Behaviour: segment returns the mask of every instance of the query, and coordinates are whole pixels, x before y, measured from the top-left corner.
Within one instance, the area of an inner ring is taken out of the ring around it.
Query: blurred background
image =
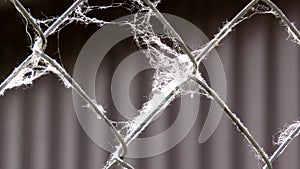
[[[216,49],[223,63],[227,82],[227,102],[229,106],[241,119],[269,155],[277,148],[272,144],[273,138],[286,123],[290,123],[300,117],[299,97],[300,75],[300,48],[290,41],[287,33],[281,22],[271,15],[257,15],[237,26],[220,44]],[[54,75],[50,74],[35,81],[33,85],[7,91],[4,96],[0,96],[0,169],[93,169],[100,168],[105,162],[109,153],[98,146],[90,139],[79,124],[72,102],[72,91],[65,88],[62,82]],[[210,102],[208,98],[202,97],[198,117],[195,124],[184,140],[172,149],[160,155],[148,158],[126,158],[135,168],[178,169],[189,168],[198,169],[202,168],[209,169],[253,169],[260,168],[254,152],[249,146],[247,142],[228,118],[224,115],[217,129],[209,140],[202,144],[198,142],[199,134],[204,124]],[[211,39],[225,23],[238,13],[249,1],[245,0],[163,0],[158,7],[161,12],[172,14],[185,19],[194,24]],[[1,0],[0,5],[0,18],[2,22],[0,30],[0,77],[2,82],[15,67],[21,63],[30,52],[30,46],[23,21],[10,2]],[[100,28],[95,25],[71,24],[60,31],[58,44],[57,34],[49,37],[46,53],[54,58],[65,67],[68,72],[72,74],[77,57],[83,45],[92,34]],[[59,16],[74,1],[66,0],[23,0],[25,7],[30,10],[34,17],[41,18],[45,16]],[[111,51],[104,57],[108,67],[106,71],[107,84],[111,82],[112,75],[117,65],[124,59],[125,54],[137,50],[132,40],[128,39],[115,51]],[[296,138],[278,160],[274,164],[274,168],[281,169],[285,168],[294,169],[300,169],[300,139]],[[144,96],[149,95],[152,71],[146,71],[137,75],[132,81],[137,87],[137,96],[131,96],[133,104],[138,108],[147,100]],[[175,117],[179,98],[167,109],[175,113],[164,113],[154,124],[147,128],[140,137],[146,137],[157,133],[171,125]],[[275,2],[299,28],[300,24],[300,1],[292,0],[275,0]],[[123,9],[115,8],[101,11],[96,15],[109,21],[131,13]],[[108,91],[105,95],[111,101],[105,105],[111,116],[118,114],[111,99],[111,95]],[[97,3],[110,5],[110,1],[105,0]],[[205,73],[205,67],[200,70]],[[160,129],[154,126],[163,126]]]

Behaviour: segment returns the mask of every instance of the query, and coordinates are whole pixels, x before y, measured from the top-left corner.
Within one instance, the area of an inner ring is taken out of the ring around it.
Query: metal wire
[[[112,132],[118,140],[120,144],[109,159],[110,163],[105,167],[110,168],[118,164],[126,168],[132,169],[133,167],[122,159],[126,156],[128,146],[132,140],[134,140],[159,112],[163,111],[173,98],[176,97],[181,86],[188,81],[193,80],[199,85],[200,89],[204,90],[209,95],[222,107],[229,117],[238,127],[241,133],[246,137],[249,142],[255,149],[265,162],[264,168],[272,169],[272,162],[281,154],[284,149],[281,147],[286,147],[291,140],[288,140],[281,145],[275,152],[271,158],[269,158],[244,125],[240,121],[236,115],[232,113],[227,105],[201,77],[198,67],[203,59],[216,47],[218,43],[226,37],[235,26],[243,20],[242,19],[253,6],[260,2],[264,3],[272,9],[276,13],[276,17],[280,18],[287,28],[294,34],[296,39],[300,42],[300,35],[299,31],[277,6],[269,0],[253,0],[234,17],[231,21],[227,23],[213,39],[205,46],[203,48],[198,56],[193,56],[191,51],[176,31],[164,17],[152,2],[148,0],[143,0],[148,7],[168,30],[179,45],[179,46],[188,56],[193,66],[193,68],[190,73],[190,77],[184,82],[175,87],[170,93],[166,93],[167,96],[165,100],[160,103],[147,117],[144,122],[127,136],[126,139],[122,137],[116,128],[104,114],[103,110],[99,109],[97,105],[74,80],[65,70],[64,68],[44,52],[47,44],[47,37],[57,31],[60,25],[62,25],[70,14],[76,10],[76,8],[85,0],[77,0],[59,17],[56,20],[44,33],[40,26],[36,23],[36,19],[26,10],[18,0],[11,0],[18,11],[32,25],[38,36],[32,48],[33,53],[26,58],[9,76],[0,86],[0,91],[4,90],[6,87],[20,72],[23,69],[29,64],[33,56],[39,56],[53,67],[56,69],[58,76],[69,83],[74,91],[86,102],[91,106],[95,113],[101,117],[110,128]],[[299,133],[299,126],[293,133],[293,136]],[[136,0],[130,0],[134,3]]]

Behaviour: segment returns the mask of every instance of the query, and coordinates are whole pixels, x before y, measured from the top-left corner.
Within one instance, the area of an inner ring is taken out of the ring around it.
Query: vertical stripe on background
[[[286,40],[288,36],[286,32],[281,28],[277,33],[277,46],[275,50],[278,52],[276,56],[278,60],[277,70],[278,80],[277,79],[278,87],[277,91],[279,97],[277,98],[278,110],[278,119],[277,123],[278,129],[282,129],[284,125],[291,123],[299,117],[299,70],[299,46],[293,43],[288,40]],[[278,164],[278,168],[292,168],[294,169],[299,168],[299,138],[297,138],[287,149],[278,160],[276,163]]]
[[[54,84],[48,82],[41,78],[39,84],[35,84],[34,89],[28,89],[33,91],[26,91],[27,92],[31,92],[30,98],[25,98],[30,100],[31,111],[32,126],[29,132],[32,137],[30,138],[32,145],[27,153],[27,154],[32,156],[31,161],[32,159],[32,164],[30,169],[50,169],[50,165],[51,154],[49,154],[51,149],[57,149],[57,147],[51,145],[51,138],[49,133],[55,128],[49,128],[50,118],[52,116],[51,107],[54,106],[52,102],[51,93],[50,95],[51,89],[51,84]],[[27,112],[23,112],[24,114]]]
[[[211,158],[218,160],[213,162],[211,168],[216,169],[220,168],[225,169],[232,169],[233,167],[232,163],[234,158],[230,155],[233,153],[232,147],[233,149],[233,139],[232,132],[237,132],[235,127],[233,127],[232,122],[228,118],[224,112],[221,122],[218,127],[213,136],[210,140],[212,143],[212,150],[211,148],[212,153]],[[223,41],[221,46],[217,48],[219,56],[222,61],[226,75],[227,97],[226,102],[232,110],[234,104],[233,103],[233,94],[234,86],[233,88],[234,78],[234,61],[233,63],[234,56],[233,47],[234,43],[232,43],[233,39],[232,37],[228,37]]]
[[[1,125],[5,128],[4,134],[1,138],[3,145],[1,145],[2,149],[1,148],[1,153],[3,158],[1,166],[5,169],[17,169],[22,168],[21,163],[21,154],[20,150],[22,149],[22,142],[23,140],[21,132],[22,120],[22,116],[20,115],[22,112],[22,93],[20,92],[14,92],[14,94],[7,94],[6,96],[6,100],[2,99],[1,103],[2,111],[1,111],[3,119],[2,121],[5,122]]]
[[[257,19],[265,16],[255,16],[235,28],[232,32],[217,48],[225,69],[227,84],[227,102],[229,106],[242,120],[259,143],[270,154],[276,147],[271,145],[272,136],[287,123],[291,123],[300,116],[299,98],[300,80],[300,47],[286,40],[288,36],[276,19],[276,24],[270,21],[272,17]],[[46,75],[51,77],[44,77],[35,81],[33,86],[10,90],[0,99],[0,169],[100,169],[102,164],[106,162],[108,153],[90,139],[78,122],[73,105],[71,90],[65,89],[57,79],[51,75]],[[138,169],[202,169],[254,169],[259,168],[253,151],[248,147],[248,143],[225,116],[212,136],[203,144],[198,143],[199,134],[203,126],[210,100],[201,96],[201,105],[196,123],[186,137],[176,146],[169,151],[154,157],[146,158],[125,158],[128,162]],[[242,6],[230,1],[220,4],[216,1],[194,2],[186,2],[180,1],[171,13],[179,10],[178,14],[192,20],[213,37],[212,33],[222,24],[218,21],[224,21],[234,15]],[[117,52],[113,52],[114,56],[105,58],[106,62],[100,66],[96,83],[96,100],[104,105],[105,109],[110,113],[115,113],[121,119],[121,112],[117,112],[111,98],[111,79],[113,72],[123,57],[127,46],[123,47]],[[274,164],[274,169],[300,169],[300,137],[293,141],[282,155]],[[118,92],[130,93],[131,101],[136,105],[141,102],[141,97],[150,97],[143,94],[149,88],[148,79],[143,76],[138,82],[132,83],[129,90],[121,83],[128,79],[124,75],[117,85]],[[174,116],[162,116],[152,127],[146,128],[143,134],[149,135],[159,133],[163,129],[167,130],[173,121]],[[131,74],[136,72],[140,62],[136,60],[127,66],[132,68]],[[167,143],[172,140],[177,133],[173,133],[164,140],[157,147]],[[134,147],[137,152],[147,151],[154,146],[142,147]],[[94,123],[89,123],[95,132],[103,131],[110,132],[103,128],[99,129]],[[287,17],[296,18],[299,14],[296,4],[293,8],[295,15]],[[172,111],[165,112],[170,114],[179,107],[176,103],[172,103]],[[70,43],[68,37],[60,42],[68,42],[70,46],[74,48],[75,41]],[[17,62],[7,57],[1,64]],[[168,12],[167,1],[162,1],[162,7]],[[281,8],[293,14],[291,8]],[[90,72],[82,72],[81,76],[88,76]],[[70,60],[67,55],[62,54],[63,59]],[[299,28],[299,19],[293,19]],[[183,121],[180,126],[187,125],[188,121]],[[16,39],[10,38],[9,43],[14,43]],[[125,108],[128,102],[124,102],[119,98]],[[123,114],[137,113],[128,111]],[[4,47],[9,51],[16,48],[8,48]],[[16,49],[12,53],[17,54]],[[94,114],[87,114],[94,117]]]
[[[255,26],[250,27],[246,30],[243,30],[241,35],[244,39],[242,47],[242,55],[244,68],[243,81],[244,89],[242,97],[243,97],[243,111],[238,114],[243,114],[243,118],[242,120],[257,141],[261,146],[265,146],[264,142],[266,135],[265,130],[263,130],[266,126],[266,113],[266,102],[265,98],[266,90],[266,64],[265,60],[266,54],[266,40],[264,36],[266,33],[266,24],[264,24],[263,20],[256,20]],[[256,168],[258,160],[255,158],[256,152],[250,147],[246,147],[250,143],[245,143],[245,148],[246,152],[243,153],[245,160],[244,166],[248,168]]]
[[[60,107],[61,119],[62,124],[60,130],[61,130],[61,134],[59,137],[60,146],[59,149],[60,169],[76,169],[77,163],[76,165],[76,160],[79,153],[78,150],[77,141],[78,143],[77,135],[77,131],[79,127],[78,125],[78,121],[76,117],[76,113],[74,111],[72,98],[71,94],[71,90],[61,89],[60,89],[58,96],[63,103]]]

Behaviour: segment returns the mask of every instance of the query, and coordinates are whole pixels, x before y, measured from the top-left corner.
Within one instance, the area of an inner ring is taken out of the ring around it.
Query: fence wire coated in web
[[[300,127],[300,122],[296,121],[292,124],[288,125],[281,133],[276,144],[279,148],[270,156],[267,155],[251,134],[246,127],[221,98],[205,81],[198,69],[202,61],[231,31],[236,26],[240,23],[256,14],[271,14],[278,18],[286,28],[288,34],[296,44],[300,45],[300,34],[298,30],[279,8],[274,3],[269,0],[253,0],[236,15],[233,19],[226,23],[214,37],[205,45],[195,51],[191,51],[184,41],[168,21],[160,12],[156,7],[160,2],[160,0],[153,1],[147,0],[132,0],[121,3],[112,2],[111,6],[90,6],[87,0],[76,0],[63,14],[56,18],[41,20],[35,18],[23,7],[22,3],[17,0],[10,0],[26,22],[26,30],[30,25],[35,32],[35,36],[33,40],[32,35],[26,31],[32,40],[31,46],[32,54],[27,57],[1,84],[0,89],[0,95],[4,95],[5,90],[24,85],[29,85],[36,79],[51,72],[57,75],[64,83],[67,88],[72,88],[88,105],[95,113],[98,118],[102,120],[108,125],[118,142],[118,144],[104,166],[105,169],[120,165],[126,168],[133,168],[130,164],[124,161],[127,151],[128,146],[151,122],[157,115],[161,112],[177,97],[183,94],[196,92],[187,90],[186,86],[193,84],[197,84],[201,93],[216,101],[236,126],[238,130],[246,139],[256,152],[259,158],[264,164],[263,169],[272,168],[272,164],[276,158],[278,158],[292,140],[299,135]],[[141,109],[138,115],[131,120],[124,122],[116,122],[108,118],[102,105],[98,103],[88,96],[78,83],[71,77],[61,65],[44,52],[47,47],[47,38],[72,22],[81,22],[85,24],[96,24],[100,27],[109,24],[125,25],[130,26],[133,38],[136,44],[149,60],[151,67],[155,69],[154,80],[152,87],[151,96]],[[133,21],[116,23],[90,17],[87,15],[90,11],[121,7],[131,11],[137,11],[133,16]],[[165,27],[165,35],[155,33],[150,22],[151,17],[156,17]],[[162,38],[167,38],[170,43],[166,43]],[[44,32],[41,25],[48,27]],[[122,123],[122,130],[117,126]]]

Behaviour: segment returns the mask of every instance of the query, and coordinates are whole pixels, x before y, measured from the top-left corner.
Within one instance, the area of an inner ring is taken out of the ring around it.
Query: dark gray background
[[[285,123],[290,123],[299,117],[299,89],[300,81],[299,77],[300,65],[299,47],[287,40],[288,36],[280,21],[269,15],[254,17],[241,24],[216,48],[224,65],[227,80],[228,92],[227,103],[235,111],[258,141],[270,155],[276,147],[272,146],[273,137]],[[51,74],[36,80],[33,85],[7,91],[4,97],[0,97],[0,169],[99,169],[109,155],[90,140],[79,124],[73,107],[70,89],[65,89],[61,81]],[[178,169],[188,168],[223,169],[252,169],[259,167],[253,150],[249,147],[247,142],[225,116],[213,136],[203,144],[198,144],[198,137],[204,122],[209,104],[209,99],[202,98],[200,114],[196,124],[186,138],[178,145],[170,151],[155,157],[143,159],[127,159],[135,168]],[[225,21],[229,20],[248,3],[248,1],[230,0],[183,0],[162,0],[159,9],[163,12],[179,16],[196,25],[211,39]],[[1,22],[0,37],[0,77],[2,82],[16,66],[30,53],[24,27],[19,15],[11,4],[2,0],[0,4],[0,18]],[[99,27],[93,26],[86,26],[73,24],[60,31],[60,40],[61,60],[57,53],[56,36],[50,36],[49,45],[46,52],[64,65],[68,72],[72,73],[76,59],[84,43]],[[27,0],[23,2],[35,17],[52,16],[59,16],[73,1],[61,0]],[[284,168],[295,169],[300,168],[300,146],[298,137],[288,148],[286,152],[274,163],[274,167],[280,169]],[[128,43],[118,44],[119,48],[110,52],[106,58],[106,62],[109,66],[107,83],[109,83],[112,73],[124,55],[124,51],[129,53],[136,50],[131,39]],[[300,25],[300,1],[292,0],[281,1],[277,0],[276,3],[296,25]],[[131,96],[140,98],[133,101],[137,108],[141,105],[150,89],[143,87],[150,83],[149,79],[152,72],[147,71],[137,76],[133,83],[140,83],[139,96]],[[141,136],[152,135],[167,127],[176,117],[177,100],[169,109],[176,113],[163,115],[156,125],[164,126],[156,131],[155,126],[150,126]],[[112,20],[129,13],[121,9],[109,9],[94,15],[107,19]],[[106,107],[112,114],[117,113],[112,103]],[[108,2],[100,1],[104,4]]]

